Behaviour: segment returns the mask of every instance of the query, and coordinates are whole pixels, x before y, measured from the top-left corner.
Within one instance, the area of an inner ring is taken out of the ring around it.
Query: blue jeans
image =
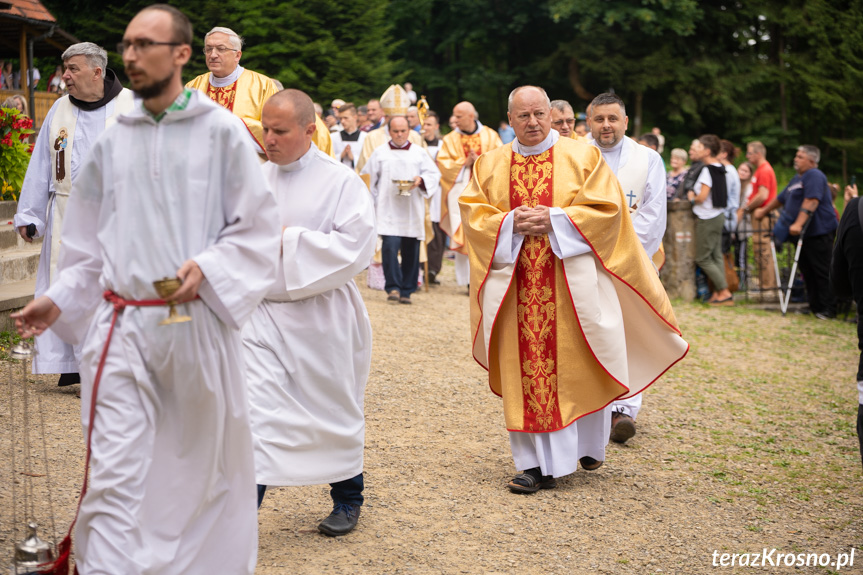
[[[389,293],[394,290],[398,290],[401,297],[409,297],[417,288],[419,269],[419,240],[415,238],[394,236],[382,236],[382,248],[381,253],[382,263],[385,279],[385,291]],[[398,262],[398,252],[401,251],[401,264]]]
[[[353,478],[330,484],[331,488],[330,494],[334,504],[343,503],[359,506],[363,505],[364,499],[362,494],[364,487],[363,473],[362,472]],[[268,486],[257,484],[258,508],[261,506],[267,487]]]

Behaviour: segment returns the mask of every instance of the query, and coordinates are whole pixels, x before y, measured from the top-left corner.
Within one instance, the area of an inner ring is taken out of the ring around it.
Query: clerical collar
[[[358,141],[360,136],[362,132],[359,128],[352,133],[349,133],[345,130],[340,130],[340,134],[342,141]]]
[[[244,72],[244,68],[238,65],[232,73],[225,77],[221,78],[215,77],[213,73],[210,73],[209,81],[211,85],[217,88],[227,87],[236,82],[240,75]]]
[[[545,139],[540,143],[534,146],[525,146],[519,142],[517,138],[512,142],[513,152],[524,156],[538,155],[550,149],[557,142],[560,137],[559,133],[555,130],[551,129]]]
[[[312,141],[309,148],[298,160],[286,165],[278,165],[278,170],[286,172],[293,172],[298,171],[308,166],[314,157],[317,149],[316,145]]]
[[[462,130],[457,127],[456,126],[456,131],[464,135],[472,135],[478,133],[482,127],[482,124],[477,120],[475,120],[475,128],[473,131],[467,132]]]
[[[395,144],[391,139],[388,143],[391,150],[409,150],[411,146],[411,142],[407,141],[404,145],[400,147]]]
[[[81,110],[88,111],[94,110],[102,107],[106,105],[112,100],[121,92],[123,88],[122,84],[118,81],[115,73],[110,69],[105,69],[105,76],[103,80],[104,84],[104,93],[102,98],[93,102],[88,102],[80,100],[70,95],[69,98],[71,103]]]
[[[425,141],[427,145],[431,147],[438,146],[440,141],[436,136],[434,139],[430,140],[426,139]]]

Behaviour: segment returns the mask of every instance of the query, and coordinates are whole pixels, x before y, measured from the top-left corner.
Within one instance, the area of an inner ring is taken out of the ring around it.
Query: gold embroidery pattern
[[[207,95],[210,99],[217,103],[218,105],[231,111],[233,110],[237,86],[237,82],[235,82],[230,85],[225,87],[215,87],[208,83]]]
[[[516,268],[519,335],[519,352],[521,360],[522,389],[524,404],[524,430],[529,431],[551,431],[563,427],[558,398],[556,363],[557,348],[556,340],[555,277],[554,258],[548,236],[526,236],[522,246]],[[535,156],[525,157],[514,153],[511,167],[510,190],[511,209],[521,205],[531,207],[552,205],[552,159],[551,150]]]

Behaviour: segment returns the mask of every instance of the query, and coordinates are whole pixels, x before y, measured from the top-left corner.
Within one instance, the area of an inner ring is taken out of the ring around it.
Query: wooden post
[[[27,85],[25,89],[25,84],[27,84],[28,56],[27,43],[27,29],[22,23],[21,28],[19,49],[20,57],[20,86],[22,90],[25,90],[25,97],[29,107],[31,85]],[[33,114],[31,110],[29,114]]]

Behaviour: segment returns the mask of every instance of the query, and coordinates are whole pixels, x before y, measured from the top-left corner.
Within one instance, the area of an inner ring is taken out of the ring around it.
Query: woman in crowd
[[[692,143],[689,153],[691,161],[703,161],[705,166],[699,175],[693,190],[687,191],[687,199],[693,204],[693,213],[696,217],[695,235],[696,249],[696,261],[713,285],[714,290],[707,302],[713,305],[733,305],[733,297],[726,282],[722,249],[722,232],[725,222],[725,212],[728,201],[729,184],[725,167],[719,161],[721,146],[719,138],[714,135],[708,134],[700,137]]]
[[[687,152],[680,148],[676,148],[671,151],[670,162],[671,169],[667,174],[667,187],[666,191],[668,201],[681,198],[675,197],[688,171],[686,166],[688,158]]]

